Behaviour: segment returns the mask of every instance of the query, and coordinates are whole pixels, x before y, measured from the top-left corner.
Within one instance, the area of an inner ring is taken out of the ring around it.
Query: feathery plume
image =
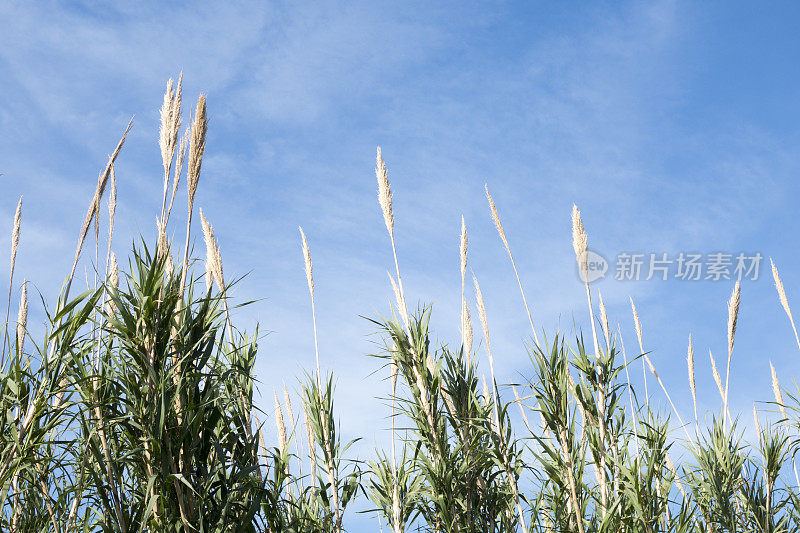
[[[17,206],[14,218],[11,241],[10,268],[10,276],[5,323],[7,333],[7,328],[10,310],[11,300],[12,295],[15,264],[20,235],[21,219],[21,213],[23,198],[21,195]],[[4,335],[2,351],[0,357],[0,367],[4,364],[6,341],[6,335]]]
[[[788,301],[783,284],[779,275],[776,267],[771,257],[770,260],[772,273],[776,288],[778,292],[780,302],[785,311],[790,318],[792,316]]]
[[[498,211],[491,195],[488,190],[488,184],[485,184],[485,192],[490,208],[492,218],[497,231],[503,243],[507,250],[510,248],[505,234],[504,229],[500,220]]]
[[[312,263],[307,239],[302,227],[299,227],[302,243],[302,249],[304,260],[305,271],[309,292],[313,300],[314,296],[313,264]]]
[[[133,118],[131,118],[118,144],[109,159],[105,169],[100,175],[95,193],[87,211],[79,236],[79,240],[76,249],[72,268],[67,283],[65,291],[65,298],[69,295],[69,291],[73,279],[86,237],[88,233],[93,218],[98,214],[99,206],[116,159],[123,145],[132,126]]]
[[[176,90],[173,90],[173,80],[169,79],[160,112],[159,145],[161,151],[164,174],[163,179],[163,195],[161,215],[161,219],[168,220],[165,214],[170,172],[176,149],[178,136],[181,123],[182,77],[181,72]]]
[[[315,304],[315,296],[313,274],[313,265],[307,240],[302,227],[298,227],[301,235],[302,248],[306,278],[312,305],[312,316],[314,333],[315,353],[317,372],[318,389],[319,388],[320,372],[320,368],[318,344],[316,323]]]
[[[467,357],[467,361],[471,361],[472,334],[472,330],[466,298],[465,291],[465,278],[467,263],[467,256],[468,240],[464,218],[462,215],[461,224],[460,249],[460,262],[462,307],[461,318],[462,346]]]
[[[727,333],[729,357],[732,352],[734,343],[736,330],[738,319],[738,315],[740,303],[740,281],[737,281],[728,303],[728,324]]]
[[[274,393],[276,425],[278,435],[279,447],[282,454],[286,450],[287,442],[287,438],[282,409],[277,394],[277,390]]]
[[[732,353],[735,337],[740,301],[740,281],[737,280],[728,304],[728,321],[727,328],[728,354],[726,370],[725,391],[725,397],[726,407],[728,402],[729,386],[730,366],[732,357]]]
[[[199,180],[203,155],[206,141],[207,125],[206,100],[205,95],[201,93],[196,106],[194,119],[191,125],[191,133],[189,139],[187,169],[187,215],[186,234],[181,276],[180,295],[183,296],[188,272],[188,251],[190,242],[192,217],[194,200]]]
[[[799,337],[785,291],[784,287],[775,265],[771,258],[770,259],[772,274],[779,297],[780,302],[789,319],[797,342],[798,348],[800,348],[800,337]]]
[[[110,281],[113,288],[117,289],[119,285],[118,265],[115,253],[111,251],[110,258]]]
[[[108,201],[109,227],[108,244],[110,250],[114,228],[116,207],[117,205],[117,193],[115,171],[114,165],[111,165],[109,176],[109,180],[111,185],[111,190]]]
[[[487,351],[491,366],[493,365],[489,337],[489,332],[488,325],[483,297],[476,277],[473,274],[473,279],[476,295],[476,300],[479,312],[479,318],[487,345]]]
[[[753,404],[753,411],[754,421],[759,442],[760,447],[761,446],[763,445],[762,440],[762,433],[755,402]]]
[[[110,251],[109,258],[108,279],[110,287],[111,287],[116,291],[119,286],[119,277],[117,259],[115,253]],[[116,305],[112,296],[108,294],[107,299],[106,312],[110,315],[116,311]]]
[[[222,271],[222,255],[219,250],[219,242],[214,235],[214,228],[205,216],[200,208],[200,221],[203,227],[203,238],[206,244],[206,287],[208,290],[211,286],[209,282],[209,274],[220,289],[226,288]]]
[[[528,317],[535,343],[538,347],[539,343],[538,336],[532,320],[532,313],[528,305],[527,300],[514,259],[495,204],[488,190],[488,185],[485,183],[485,192],[494,224],[503,243],[512,265],[526,312]]]
[[[603,330],[607,346],[610,350],[610,332],[606,308],[602,297],[602,293],[598,291],[599,303],[599,307],[601,323]]]
[[[711,363],[713,375],[714,380],[716,384],[722,400],[725,402],[724,386],[723,386],[721,378],[716,365],[715,360],[711,351],[709,349],[709,355]]]
[[[287,413],[289,417],[291,428],[290,434],[294,432],[294,419],[292,406],[290,396],[287,388],[285,382],[283,384],[284,398],[284,402],[287,409]]]
[[[206,288],[207,292],[211,290],[215,276],[217,256],[217,245],[213,230],[213,226],[208,221],[204,215],[202,208],[200,210],[201,221],[206,249],[205,280]]]
[[[597,338],[595,320],[589,284],[588,271],[588,249],[587,236],[581,218],[580,212],[575,204],[573,204],[572,217],[573,246],[576,256],[576,260],[582,276],[585,286],[587,301],[590,313],[590,321],[592,332],[593,347],[595,351],[596,357],[600,357],[600,350],[599,343]],[[605,516],[606,510],[606,487],[604,479],[605,474],[604,465],[605,458],[601,456],[601,477],[600,481],[602,493],[601,511],[603,516]],[[604,430],[601,423],[600,432],[602,437]],[[601,419],[604,414],[601,412]]]
[[[634,319],[635,327],[637,338],[641,353],[645,353],[644,352],[642,337],[642,331],[641,324],[636,307],[631,297],[629,296],[630,301],[633,315]],[[645,396],[649,397],[647,386],[647,374],[644,370],[644,360],[643,363],[643,372],[644,378]]]
[[[21,195],[15,213],[12,233],[11,246],[11,267],[12,279],[20,237],[21,217],[21,213],[23,198]]]
[[[496,385],[493,361],[493,357],[490,344],[489,331],[484,302],[482,294],[476,277],[473,274],[473,282],[475,287],[476,297],[479,313],[479,317],[482,327],[486,344],[486,348],[490,365],[490,372],[493,385],[492,388],[492,396],[493,408],[495,420],[492,423],[499,427],[498,415],[497,410]]]
[[[169,245],[166,230],[165,224],[161,220],[157,218],[156,223],[158,235],[157,246],[157,254],[159,258],[163,258],[169,254]]]
[[[170,145],[172,129],[172,116],[174,95],[173,86],[174,81],[171,77],[167,83],[167,88],[164,95],[162,106],[160,110],[159,145],[162,158],[162,164],[165,169],[169,166],[171,162]]]
[[[782,415],[785,421],[788,417],[786,411],[783,397],[778,378],[777,374],[771,361],[768,363],[770,364],[771,378],[774,397],[776,402],[779,406]]]
[[[189,204],[190,211],[193,204],[199,180],[206,139],[207,127],[206,96],[201,93],[198,99],[193,123],[189,140],[189,145],[187,169],[187,180]]]
[[[179,184],[184,160],[187,150],[190,130],[187,126],[179,142],[178,152],[176,164],[174,171],[173,184],[170,200],[165,219],[168,221],[170,216]]]
[[[386,226],[391,236],[393,236],[394,220],[392,205],[392,195],[386,166],[382,156],[380,147],[378,146],[376,160],[376,175],[379,189],[378,198],[383,214]]]
[[[213,228],[209,222],[209,228],[211,239],[211,243],[213,244],[212,253],[212,273],[215,281],[221,290],[225,288],[222,263],[219,241],[214,237]]]
[[[588,272],[588,263],[586,254],[588,247],[586,233],[584,229],[581,217],[580,212],[575,204],[573,204],[572,217],[573,246],[576,257],[576,260],[582,273],[586,276]]]
[[[777,375],[771,360],[769,362],[770,366],[772,386],[775,400],[780,409],[782,417],[782,422],[788,426],[789,422],[786,410],[782,393]],[[793,467],[797,484],[800,486],[800,476],[798,476],[797,468],[794,459],[792,459]]]
[[[410,321],[408,316],[403,294],[398,285],[395,281],[392,275],[387,271],[396,301],[396,305],[406,327],[406,331],[410,331]]]
[[[642,337],[642,329],[641,324],[637,310],[635,305],[631,297],[629,297],[632,309],[635,324],[635,328],[640,349],[641,352],[644,353]]]
[[[311,473],[312,483],[316,484],[316,471],[317,467],[316,452],[316,438],[311,425],[308,413],[307,404],[303,402],[305,426],[309,452],[309,457],[311,464]]]
[[[468,361],[471,361],[473,340],[473,330],[469,310],[465,298],[462,302],[462,332],[464,352],[465,352]]]
[[[22,290],[18,312],[17,327],[17,345],[18,353],[22,353],[26,332],[28,309],[28,303],[27,284],[24,279],[22,286]]]

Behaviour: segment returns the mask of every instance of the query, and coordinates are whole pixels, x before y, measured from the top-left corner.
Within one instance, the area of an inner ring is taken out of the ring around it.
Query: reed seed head
[[[784,310],[791,319],[792,315],[788,301],[782,281],[778,273],[778,271],[771,257],[770,259],[771,269],[774,281],[779,297],[780,302]]]
[[[23,200],[21,195],[15,212],[12,232],[11,245],[11,268],[12,278],[15,265],[16,256],[20,238],[21,218],[21,212]]]
[[[189,140],[189,147],[187,169],[187,182],[189,202],[190,208],[193,204],[199,180],[206,139],[207,127],[207,119],[206,100],[205,95],[201,93],[198,99],[196,107]]]
[[[314,480],[316,476],[317,461],[316,458],[316,437],[313,431],[310,421],[307,404],[304,401],[303,405],[305,426],[309,452],[309,456],[311,463],[311,476]]]
[[[169,253],[169,244],[166,232],[166,227],[165,223],[161,220],[157,218],[156,223],[158,235],[157,247],[157,251],[158,257],[162,258],[166,257]]]
[[[301,235],[302,249],[304,260],[305,271],[308,287],[312,300],[314,299],[314,290],[313,267],[308,244],[307,239],[302,227],[298,227]]]
[[[206,264],[205,279],[207,291],[211,289],[213,282],[216,282],[220,289],[224,289],[221,256],[218,243],[214,234],[213,227],[204,215],[202,209],[200,209],[201,220],[206,248]]]
[[[17,339],[18,353],[22,353],[26,332],[28,312],[28,301],[27,284],[24,279],[22,286],[22,290],[18,312],[17,327]]]
[[[510,248],[501,222],[499,216],[496,206],[493,199],[488,190],[488,186],[489,185],[485,184],[485,192],[490,209],[492,218],[497,231],[506,249],[510,252]]]
[[[394,220],[392,205],[392,195],[386,166],[382,156],[380,147],[378,147],[376,158],[376,175],[378,183],[378,198],[383,214],[385,223],[390,236],[393,236]]]
[[[113,234],[115,221],[115,214],[117,203],[117,191],[114,165],[112,163],[109,174],[109,180],[111,185],[111,189],[108,201],[109,227],[109,247],[111,242]]]
[[[396,301],[396,305],[401,316],[403,320],[407,330],[409,330],[410,326],[410,321],[408,316],[402,291],[401,292],[399,288],[392,275],[387,270],[387,274],[390,280],[395,297]]]
[[[629,297],[632,309],[635,324],[635,328],[640,349],[643,354],[644,350],[643,347],[642,334],[642,329],[641,324],[637,310],[635,305],[631,297]]]
[[[610,332],[606,308],[603,300],[602,293],[598,291],[599,301],[599,306],[601,325],[603,328],[604,335],[606,339],[607,343],[610,343]]]
[[[180,181],[183,164],[187,150],[190,130],[188,126],[184,131],[184,133],[181,137],[179,142],[177,160],[174,172],[173,185],[168,209],[166,217],[168,221],[174,201]]]
[[[718,390],[724,402],[725,399],[724,386],[721,379],[715,360],[711,351],[709,349],[709,355],[712,368],[713,376],[715,382],[718,388]]]
[[[277,395],[277,391],[274,391],[276,426],[278,435],[279,449],[282,453],[286,450],[287,444],[287,438],[282,409]]]
[[[583,225],[580,212],[575,204],[573,204],[572,215],[573,249],[576,255],[576,260],[581,271],[585,275],[588,271],[588,261],[586,252],[588,248],[587,236]]]
[[[214,238],[214,250],[213,273],[215,281],[221,289],[225,288],[221,255],[221,253],[218,241]]]
[[[109,256],[109,285],[116,291],[119,286],[119,276],[117,259],[115,253],[111,252]],[[116,305],[113,296],[109,294],[107,301],[106,310],[107,314],[112,315],[116,310]]]
[[[171,165],[175,150],[177,135],[181,122],[180,110],[181,104],[182,82],[182,74],[181,72],[176,90],[172,89],[174,84],[173,79],[169,78],[160,111],[159,144],[162,157],[162,164],[165,170],[165,179],[169,178],[166,173]]]
[[[163,102],[160,111],[159,145],[161,152],[163,165],[165,168],[168,164],[169,140],[171,132],[172,119],[171,116],[174,96],[173,85],[174,81],[171,77],[167,83],[167,87],[163,98]]]
[[[754,401],[753,406],[753,410],[754,422],[760,446],[761,444],[762,446],[762,432],[755,403]]]
[[[462,332],[464,351],[468,361],[471,360],[473,340],[473,330],[469,311],[465,298],[462,301]]]
[[[728,339],[728,349],[729,357],[732,352],[734,343],[737,324],[740,301],[740,281],[737,280],[729,301],[728,304],[728,327],[727,331]]]
[[[782,415],[784,419],[788,419],[786,411],[783,397],[780,385],[777,374],[771,361],[769,361],[770,366],[772,387],[775,401],[779,406]]]
[[[110,257],[110,262],[109,273],[111,285],[114,289],[118,288],[119,284],[118,265],[116,256],[114,252],[111,252]]]
[[[479,313],[479,318],[487,345],[487,351],[491,362],[492,357],[491,352],[489,338],[489,331],[485,308],[483,297],[476,277],[473,274],[473,281],[475,289],[477,302]]]
[[[290,396],[287,388],[285,382],[283,384],[284,398],[284,402],[286,406],[292,429],[292,434],[294,430],[294,419],[292,406]]]

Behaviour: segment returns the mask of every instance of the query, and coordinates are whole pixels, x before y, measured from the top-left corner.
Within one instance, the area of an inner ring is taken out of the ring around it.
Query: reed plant
[[[531,340],[520,348],[527,366],[514,380],[496,374],[496,361],[509,355],[492,351],[491,312],[475,272],[468,272],[468,227],[462,216],[457,250],[461,277],[460,337],[451,343],[433,341],[431,305],[409,310],[400,264],[402,241],[395,233],[394,199],[386,163],[379,148],[376,160],[378,198],[392,256],[389,279],[395,299],[385,315],[369,318],[381,340],[374,361],[386,371],[390,445],[358,460],[335,412],[335,375],[321,372],[314,273],[308,235],[300,228],[300,250],[311,303],[315,364],[290,387],[273,392],[274,408],[264,413],[255,404],[259,333],[238,330],[231,311],[237,307],[231,292],[238,280],[224,277],[222,251],[211,221],[198,209],[206,250],[201,260],[191,254],[195,199],[200,182],[209,114],[202,94],[183,129],[182,77],[168,83],[160,113],[158,143],[164,172],[155,240],[139,239],[121,262],[112,248],[116,202],[116,162],[133,123],[129,123],[101,173],[79,232],[71,269],[52,305],[42,296],[43,331],[29,330],[30,286],[15,273],[16,254],[25,241],[21,197],[11,224],[10,270],[0,366],[0,528],[4,531],[106,532],[175,531],[206,532],[347,532],[357,508],[389,531],[567,533],[624,532],[787,532],[800,530],[800,483],[794,461],[800,445],[800,393],[782,388],[771,362],[772,393],[753,408],[756,441],[746,442],[743,415],[730,412],[730,376],[743,287],[736,281],[727,305],[727,355],[723,376],[708,352],[721,403],[717,412],[698,412],[695,352],[691,337],[687,351],[688,391],[668,390],[645,347],[641,318],[631,298],[638,350],[626,351],[618,321],[613,328],[601,294],[584,282],[588,332],[537,332],[532,308],[494,197],[485,189],[489,212],[520,293],[520,308],[531,326]],[[576,206],[571,212],[575,268],[585,276],[588,233]],[[171,241],[170,218],[183,173],[187,221],[179,246]],[[780,303],[800,347],[787,294],[775,263],[770,265]],[[94,252],[84,291],[72,289],[93,236]],[[629,374],[638,363],[655,389],[634,390]],[[478,318],[483,339],[474,343],[471,309]],[[687,391],[693,407],[672,402]],[[467,273],[473,276],[474,298],[467,289]],[[269,417],[277,438],[263,428]]]

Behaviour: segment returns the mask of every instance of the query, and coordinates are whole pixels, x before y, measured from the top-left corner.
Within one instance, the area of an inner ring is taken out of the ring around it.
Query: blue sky
[[[433,303],[436,339],[457,342],[459,305],[458,234],[462,214],[470,235],[470,263],[483,287],[500,382],[530,374],[525,346],[531,334],[511,268],[493,228],[482,190],[487,183],[499,208],[538,327],[550,333],[588,326],[584,292],[575,272],[569,217],[573,201],[581,208],[591,247],[613,261],[619,252],[756,252],[776,260],[791,300],[800,309],[800,257],[793,242],[800,226],[792,206],[798,194],[800,86],[796,3],[664,2],[507,2],[487,3],[292,2],[108,3],[4,2],[0,7],[0,166],[3,186],[0,215],[9,228],[18,196],[26,195],[18,275],[28,277],[50,302],[69,268],[77,234],[99,171],[131,115],[136,114],[133,130],[118,162],[119,206],[115,251],[122,257],[139,231],[153,240],[161,186],[160,157],[156,141],[158,110],[166,81],[183,69],[186,106],[205,90],[211,122],[197,202],[214,224],[228,276],[246,275],[234,295],[259,302],[237,312],[240,323],[270,332],[261,342],[258,366],[263,408],[269,412],[272,389],[313,365],[313,338],[297,225],[306,229],[315,266],[321,356],[324,368],[337,370],[339,412],[346,435],[364,437],[363,452],[386,439],[387,411],[373,398],[387,393],[375,360],[364,355],[376,351],[374,327],[361,317],[388,313],[391,291],[385,273],[394,263],[376,197],[374,153],[381,145],[393,185],[399,260],[410,302]],[[619,323],[629,352],[636,346],[628,297],[635,299],[644,328],[644,343],[686,419],[691,411],[685,363],[688,335],[694,335],[701,410],[720,408],[707,360],[709,348],[721,362],[726,352],[726,303],[734,282],[655,281],[621,282],[608,277],[592,286],[603,292],[613,324]],[[768,360],[773,360],[786,386],[800,370],[798,350],[766,269],[758,281],[745,281],[731,378],[732,406],[749,422],[753,399],[770,400]],[[179,243],[183,234],[178,222],[171,231]]]

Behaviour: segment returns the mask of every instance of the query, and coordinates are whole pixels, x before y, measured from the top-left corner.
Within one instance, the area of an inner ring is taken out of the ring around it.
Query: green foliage
[[[502,401],[508,389],[493,382],[482,390],[476,367],[477,354],[431,344],[430,308],[422,309],[406,325],[396,320],[378,321],[387,349],[378,356],[397,372],[398,385],[393,396],[399,451],[378,451],[366,465],[349,457],[352,441],[344,445],[334,412],[334,376],[307,375],[300,387],[308,431],[307,454],[300,454],[303,436],[291,416],[286,442],[269,448],[260,443],[261,429],[252,421],[256,338],[237,331],[230,322],[226,291],[202,290],[192,278],[182,292],[180,275],[170,271],[166,254],[152,254],[143,246],[133,251],[128,272],[119,285],[107,284],[70,300],[59,298],[43,340],[26,351],[12,341],[0,379],[0,480],[3,503],[0,528],[17,531],[205,531],[324,532],[346,530],[348,509],[363,494],[391,531],[490,532],[524,531],[559,532],[679,532],[798,531],[800,496],[790,474],[798,442],[788,431],[796,418],[763,427],[756,446],[744,444],[738,425],[715,418],[702,436],[682,444],[671,437],[670,420],[636,403],[613,343],[597,355],[588,353],[580,336],[570,347],[562,336],[529,349],[532,369],[518,401]],[[510,413],[521,406],[525,431],[515,430]],[[676,468],[669,455],[692,451]]]

